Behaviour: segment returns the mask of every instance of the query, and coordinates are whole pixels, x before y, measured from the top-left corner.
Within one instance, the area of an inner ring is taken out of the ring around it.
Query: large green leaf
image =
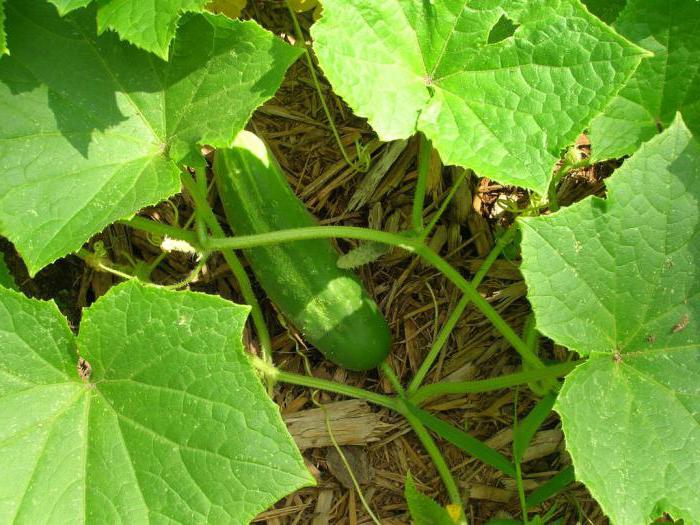
[[[643,61],[628,83],[602,114],[591,122],[590,137],[594,161],[619,157],[633,153],[641,143],[649,139],[673,121],[676,111],[680,112],[692,133],[700,133],[700,33],[697,29],[697,24],[700,19],[700,3],[695,0],[680,0],[673,2],[661,0],[630,0],[615,24],[616,31],[655,54]]]
[[[592,197],[550,216],[523,220],[523,270],[540,332],[590,359],[567,377],[556,405],[578,478],[584,482],[615,524],[643,525],[666,512],[690,525],[700,523],[700,299],[700,281],[697,264],[700,259],[700,147],[679,117],[665,132],[644,145],[609,179],[607,200]]]
[[[170,43],[175,36],[179,20],[185,12],[204,12],[204,6],[211,0],[100,0],[97,15],[98,32],[102,33],[106,30],[114,30],[124,39],[143,49],[156,54],[162,58],[167,60]],[[48,0],[57,6],[60,14],[64,15],[76,9],[89,5],[94,0]]]
[[[29,299],[15,292],[0,289],[0,472],[0,523],[17,523],[245,523],[285,494],[313,482],[275,406],[269,399],[245,355],[240,338],[249,307],[238,306],[217,297],[188,292],[171,292],[130,283],[114,288],[85,312],[77,340],[54,304]],[[82,381],[77,368],[78,353],[91,365],[91,374]]]
[[[345,99],[356,113],[367,118],[382,140],[405,138],[420,130],[430,137],[445,163],[474,168],[479,174],[545,193],[554,164],[562,152],[614,96],[637,66],[644,51],[628,42],[587,11],[577,0],[492,1],[436,0],[324,0],[323,17],[313,26],[314,45],[321,67],[339,95]],[[519,25],[512,37],[488,45],[490,30],[504,15]]]
[[[94,28],[94,9],[82,9],[62,19],[45,0],[12,0],[7,3],[9,43],[13,54],[0,59],[0,233],[13,241],[32,274],[55,259],[79,248],[85,240],[112,222],[132,214],[140,208],[158,202],[179,191],[179,168],[177,164],[199,144],[224,146],[244,127],[254,109],[274,94],[287,69],[300,53],[254,23],[237,21],[214,15],[189,15],[183,18],[169,64],[122,42],[109,32],[97,38]]]

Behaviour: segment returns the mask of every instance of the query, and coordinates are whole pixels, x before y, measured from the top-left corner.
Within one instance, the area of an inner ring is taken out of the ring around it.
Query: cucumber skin
[[[305,337],[331,361],[347,369],[359,371],[376,367],[385,359],[391,349],[391,334],[386,321],[376,305],[355,275],[337,267],[338,254],[328,239],[315,239],[262,247],[245,250],[246,257],[257,279],[271,300]],[[230,225],[236,235],[256,234],[284,229],[316,226],[316,220],[295,195],[273,156],[258,137],[248,132],[240,132],[231,149],[218,149],[215,154],[214,167],[215,179],[224,210]]]

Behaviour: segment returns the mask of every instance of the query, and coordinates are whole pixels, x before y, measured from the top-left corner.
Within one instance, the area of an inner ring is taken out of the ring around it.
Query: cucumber
[[[327,359],[345,368],[358,371],[376,367],[387,357],[391,346],[391,334],[386,321],[375,303],[354,274],[337,266],[338,254],[328,239],[314,239],[248,249],[245,255],[258,281],[271,300],[302,334],[304,338],[324,354]],[[261,139],[252,133],[243,130],[235,139],[231,148],[217,150],[214,159],[215,180],[227,219],[235,235],[255,234],[285,229],[317,226],[316,220],[295,195],[280,167]]]

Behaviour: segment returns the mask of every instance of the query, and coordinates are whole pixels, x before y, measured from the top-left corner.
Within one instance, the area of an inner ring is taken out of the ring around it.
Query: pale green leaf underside
[[[406,478],[405,491],[405,497],[411,516],[413,525],[455,525],[455,523],[446,510],[446,509],[429,497],[421,493],[416,486],[409,472]]]
[[[245,523],[285,494],[313,482],[296,447],[243,352],[241,337],[248,309],[212,296],[187,292],[178,293],[144,287],[132,282],[115,288],[85,312],[77,341],[53,303],[34,301],[14,292],[0,290],[0,418],[4,423],[0,429],[0,522],[5,523],[157,523]],[[93,366],[88,384],[81,381],[76,370],[77,351]]]
[[[1,252],[0,254],[0,286],[16,290],[18,289],[15,281],[5,261],[4,256]]]
[[[630,0],[615,24],[617,31],[632,41],[654,53],[653,57],[644,59],[627,84],[612,101],[603,114],[594,119],[590,128],[590,138],[592,145],[592,157],[596,160],[621,157],[632,153],[643,143],[671,123],[676,112],[680,111],[691,132],[697,135],[700,131],[700,33],[697,29],[697,23],[700,18],[700,3],[694,0],[681,0],[674,2],[659,0]]]
[[[313,26],[314,46],[321,66],[337,93],[345,99],[357,114],[366,117],[383,140],[405,138],[420,130],[430,137],[445,163],[474,168],[479,174],[545,193],[555,163],[561,153],[614,96],[637,65],[644,51],[619,36],[585,9],[577,0],[510,2],[450,0],[385,0],[326,0],[323,17]],[[520,25],[512,37],[486,46],[491,29],[504,14]],[[497,7],[481,4],[504,4]]]
[[[12,0],[7,3],[9,39],[13,54],[0,60],[0,233],[13,240],[32,274],[59,257],[78,249],[86,239],[116,220],[126,217],[143,207],[158,202],[179,191],[179,171],[177,163],[199,144],[225,146],[245,125],[254,109],[274,94],[287,68],[300,53],[254,23],[233,21],[222,16],[194,15],[184,16],[169,64],[122,42],[113,33],[95,36],[94,9],[79,10],[60,19],[54,8],[42,0]]]
[[[210,0],[103,0],[98,3],[97,22],[100,34],[108,29],[116,31],[121,38],[147,51],[152,52],[164,59],[168,58],[169,46],[176,33],[178,23],[183,13],[190,12],[203,12],[205,6]],[[89,5],[93,0],[49,0],[56,6],[62,15],[81,7]]]
[[[687,525],[700,523],[700,499],[696,496],[700,480],[700,283],[696,264],[700,257],[700,147],[679,117],[668,130],[645,144],[609,179],[607,200],[592,197],[550,216],[523,220],[523,271],[540,332],[591,359],[567,377],[557,405],[578,479],[582,480],[616,525],[637,525],[648,523],[665,512],[686,520]]]

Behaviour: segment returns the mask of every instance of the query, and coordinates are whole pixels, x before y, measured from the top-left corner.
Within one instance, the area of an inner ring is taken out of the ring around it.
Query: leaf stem
[[[98,256],[84,248],[81,248],[74,254],[84,261],[89,266],[100,271],[106,272],[126,280],[130,280],[137,277],[122,271],[103,263]]]
[[[399,380],[391,367],[386,360],[381,363],[380,367],[383,373],[389,380],[392,386],[395,391],[399,396],[403,396],[405,393],[403,388]]]
[[[579,169],[588,166],[591,160],[587,158],[577,162],[571,162],[565,159],[560,167],[556,171],[553,176],[548,189],[548,193],[547,197],[549,210],[553,212],[559,210],[559,207],[557,191],[557,186],[566,173],[574,169]]]
[[[297,41],[301,46],[304,51],[305,57],[312,81],[317,92],[324,112],[334,137],[345,161],[354,169],[359,172],[366,172],[369,166],[369,159],[360,163],[355,162],[351,159],[346,151],[327,104],[317,76],[309,48],[307,45],[296,14],[287,0],[284,0],[291,17]],[[357,146],[357,154],[359,160],[361,156],[361,148],[359,144]]]
[[[205,248],[211,250],[252,248],[252,247],[319,238],[348,238],[372,241],[399,247],[418,255],[441,272],[466,295],[521,356],[524,361],[534,368],[543,368],[543,363],[499,314],[457,270],[429,247],[419,240],[393,233],[365,228],[345,226],[315,226],[313,227],[290,229],[238,237],[208,239]]]
[[[383,372],[389,379],[394,387],[399,393],[398,397],[391,397],[335,382],[309,376],[283,371],[255,356],[250,356],[251,364],[269,380],[302,386],[332,392],[354,398],[361,399],[397,412],[406,418],[433,461],[448,492],[451,502],[463,510],[463,502],[460,492],[448,466],[435,442],[419,418],[411,412],[417,409],[402,397],[404,392],[397,377],[386,361],[382,363],[381,368]],[[466,524],[466,519],[463,514],[463,523]]]
[[[515,475],[516,485],[520,504],[523,522],[523,525],[529,525],[528,512],[523,481],[521,463],[521,458],[517,456],[514,457]],[[517,432],[517,413],[514,428],[514,432]]]
[[[451,503],[458,506],[462,513],[462,520],[466,524],[466,518],[463,510],[464,504],[461,493],[449,468],[437,445],[426,428],[417,416],[413,413],[410,403],[403,403],[402,415],[406,418],[431,458],[447,490]]]
[[[428,235],[432,232],[440,218],[441,218],[452,199],[461,185],[466,179],[465,171],[461,170],[457,178],[454,182],[447,196],[443,200],[438,210],[433,216],[428,224],[417,238],[424,242]]]
[[[447,342],[451,333],[468,305],[471,301],[471,297],[467,295],[463,295],[459,302],[446,321],[433,344],[429,352],[426,356],[407,389],[409,393],[415,392],[419,388],[439,354],[441,350]],[[471,282],[471,286],[475,289],[479,286],[490,268],[500,254],[502,250],[513,238],[515,231],[515,227],[511,227],[499,239],[475,275]]]
[[[531,369],[511,374],[483,380],[450,382],[444,381],[424,386],[416,390],[413,394],[409,394],[409,398],[413,403],[420,404],[429,399],[446,395],[487,392],[507,388],[540,380],[565,376],[584,361],[582,360],[560,363],[542,368]]]
[[[177,227],[168,225],[139,216],[135,216],[129,219],[117,221],[118,223],[152,234],[184,241],[196,248],[200,247],[197,236],[194,232]]]
[[[412,227],[415,233],[419,235],[423,230],[423,214],[426,189],[430,166],[430,161],[432,150],[431,142],[423,133],[419,133],[420,143],[419,142],[417,179],[412,206]]]
[[[335,393],[358,399],[362,399],[372,403],[395,411],[401,413],[400,408],[395,398],[372,392],[340,383],[310,376],[288,372],[279,369],[261,359],[254,356],[250,356],[252,365],[266,377],[272,380],[326,391]]]
[[[270,363],[272,362],[272,347],[271,340],[260,305],[255,295],[249,278],[243,266],[233,250],[223,248],[221,252],[239,285],[244,299],[251,307],[251,315],[257,334],[264,360]],[[214,235],[223,237],[225,234],[208,202],[206,195],[200,191],[200,187],[189,174],[183,172],[181,176],[182,183],[194,199],[198,214],[210,229]]]

